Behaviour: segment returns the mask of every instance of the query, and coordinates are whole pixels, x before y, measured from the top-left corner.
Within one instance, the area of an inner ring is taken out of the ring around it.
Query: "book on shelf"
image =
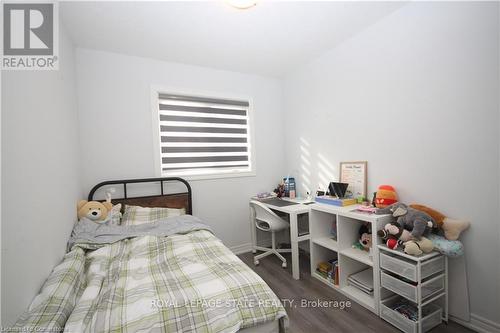
[[[328,262],[321,262],[317,265],[316,272],[322,277],[332,283],[336,285],[340,284],[339,283],[339,270],[338,261],[337,259],[333,259]]]
[[[340,269],[338,263],[339,262],[337,262],[334,267],[334,284],[338,286],[339,285],[340,277],[339,278],[340,274]]]
[[[339,198],[331,196],[325,196],[316,196],[315,201],[319,203],[337,206],[342,207],[351,205],[355,205],[357,203],[356,199],[352,198]]]

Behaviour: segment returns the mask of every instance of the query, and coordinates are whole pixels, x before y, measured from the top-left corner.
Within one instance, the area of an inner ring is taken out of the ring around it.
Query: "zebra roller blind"
[[[249,132],[249,101],[233,100],[159,93],[158,98],[159,125],[161,158],[161,169],[163,175],[188,175],[245,172],[251,171],[251,166]]]

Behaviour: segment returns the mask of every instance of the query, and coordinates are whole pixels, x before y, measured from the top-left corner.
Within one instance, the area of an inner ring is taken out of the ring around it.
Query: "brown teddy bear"
[[[80,200],[77,205],[77,209],[78,219],[85,217],[95,222],[99,223],[105,220],[112,208],[112,204],[109,202],[102,202],[94,201]]]

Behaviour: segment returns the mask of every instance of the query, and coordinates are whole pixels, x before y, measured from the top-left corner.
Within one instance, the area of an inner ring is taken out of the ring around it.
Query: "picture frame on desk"
[[[354,198],[362,197],[367,199],[367,161],[356,161],[352,162],[340,162],[340,177],[339,175],[340,182],[347,183],[349,184],[347,191],[347,195],[350,195]]]

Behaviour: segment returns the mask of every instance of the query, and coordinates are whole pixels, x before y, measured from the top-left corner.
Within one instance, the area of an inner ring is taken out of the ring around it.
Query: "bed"
[[[17,321],[15,328],[33,331],[99,332],[238,332],[253,333],[284,332],[287,327],[287,315],[279,299],[261,278],[230,251],[210,230],[208,226],[192,215],[192,197],[190,184],[182,178],[152,178],[102,182],[90,191],[88,200],[95,200],[96,193],[103,193],[104,188],[115,187],[121,188],[121,198],[112,200],[113,204],[132,205],[147,207],[164,207],[184,209],[188,215],[168,218],[138,226],[97,226],[99,233],[98,241],[90,241],[77,231],[84,223],[95,224],[83,219],[76,225],[71,238],[69,250],[60,264],[56,266],[28,309]],[[132,184],[138,185],[151,184],[159,185],[158,193],[150,195],[131,196],[129,188]],[[185,191],[172,193],[169,189],[173,182],[178,189],[179,184],[185,186]],[[110,238],[119,229],[120,239]]]

